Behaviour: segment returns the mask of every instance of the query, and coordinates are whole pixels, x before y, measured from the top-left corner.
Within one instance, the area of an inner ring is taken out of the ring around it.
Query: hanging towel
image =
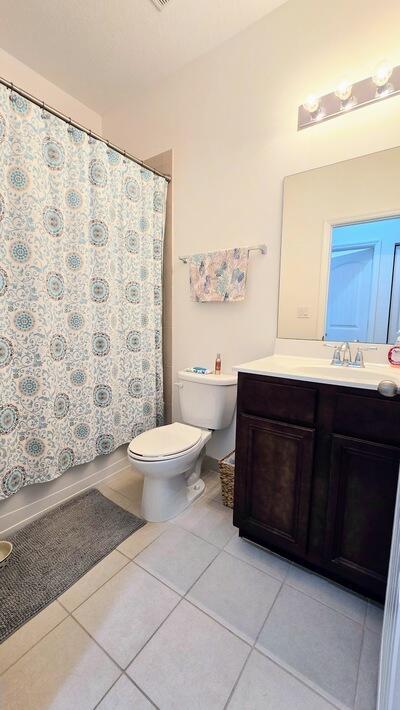
[[[233,302],[243,300],[245,296],[248,261],[248,248],[235,248],[231,249],[193,255],[189,258],[189,269],[191,300],[199,302],[221,302],[228,301]]]

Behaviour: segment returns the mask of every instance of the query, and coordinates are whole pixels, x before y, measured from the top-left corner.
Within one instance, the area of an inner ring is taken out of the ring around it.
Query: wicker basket
[[[219,461],[219,472],[221,484],[223,505],[233,509],[234,491],[235,456],[235,452],[233,451]]]

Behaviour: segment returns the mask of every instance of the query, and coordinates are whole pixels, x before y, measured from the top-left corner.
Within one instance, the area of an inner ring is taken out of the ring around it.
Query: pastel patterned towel
[[[248,248],[236,248],[232,249],[193,255],[189,258],[189,267],[191,300],[199,302],[221,302],[228,301],[233,302],[243,300],[245,296],[248,261]]]

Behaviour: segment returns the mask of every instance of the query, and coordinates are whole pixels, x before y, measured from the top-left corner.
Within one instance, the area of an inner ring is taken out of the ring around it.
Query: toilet
[[[231,424],[236,404],[237,376],[233,374],[205,375],[180,370],[177,385],[183,423],[177,422],[146,431],[134,438],[128,446],[128,456],[137,471],[143,474],[144,480],[142,499],[142,514],[147,521],[160,522],[173,518],[185,509],[205,491],[205,484],[201,477],[201,466],[205,455],[207,442],[211,439],[213,431],[227,428]]]

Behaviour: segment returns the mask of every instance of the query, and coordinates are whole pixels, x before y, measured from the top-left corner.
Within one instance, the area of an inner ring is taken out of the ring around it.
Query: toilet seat
[[[198,445],[202,435],[202,429],[177,422],[172,424],[152,429],[142,433],[133,439],[130,444],[128,450],[131,458],[146,461],[167,460],[179,457],[187,453],[192,449]]]

